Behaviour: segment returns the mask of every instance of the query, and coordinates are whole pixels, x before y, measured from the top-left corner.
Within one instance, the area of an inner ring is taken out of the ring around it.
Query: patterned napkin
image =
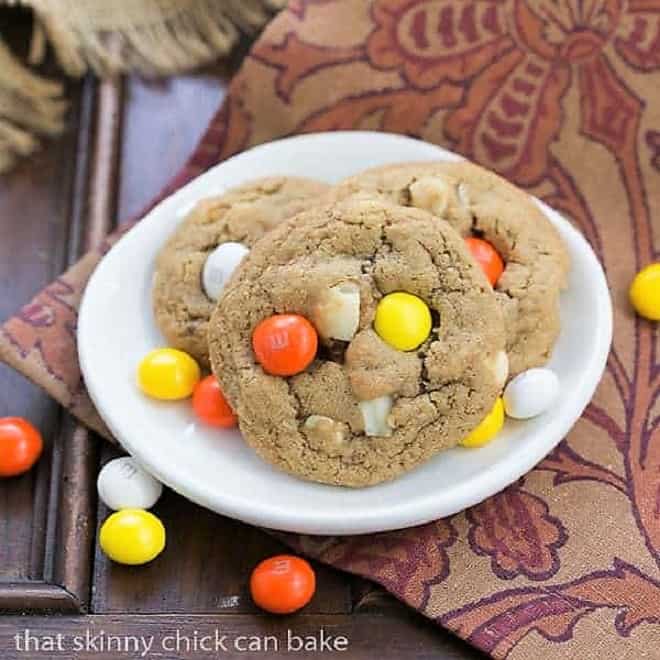
[[[405,531],[348,538],[328,538],[281,535],[292,547],[322,561],[375,580],[412,607],[497,658],[660,658],[660,376],[658,326],[634,317],[626,302],[626,288],[635,271],[659,257],[660,219],[660,0],[293,0],[258,40],[231,86],[230,94],[189,162],[168,190],[178,187],[213,164],[255,143],[298,132],[359,128],[405,133],[447,146],[505,175],[565,214],[582,230],[605,266],[615,305],[615,339],[606,374],[590,407],[561,445],[533,471],[502,493],[459,515]],[[75,334],[76,308],[86,280],[101,254],[95,251],[53,283],[1,327],[0,350],[3,359],[36,381],[89,425],[106,433],[87,399],[76,364]]]

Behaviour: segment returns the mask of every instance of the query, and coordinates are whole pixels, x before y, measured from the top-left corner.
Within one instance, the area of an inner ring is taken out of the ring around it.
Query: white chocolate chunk
[[[234,271],[249,252],[248,248],[239,243],[233,242],[227,242],[220,245],[207,256],[202,275],[202,282],[205,293],[212,300],[217,302],[223,289]]]
[[[372,400],[359,402],[359,406],[363,416],[365,435],[372,436],[388,437],[392,435],[392,428],[388,421],[393,402],[392,397],[386,395]]]
[[[504,391],[503,398],[506,414],[510,417],[518,419],[527,419],[537,416],[549,409],[554,403],[559,395],[560,385],[557,375],[549,369],[543,368],[533,368],[521,373],[510,381]]]
[[[457,196],[461,204],[466,210],[470,208],[471,203],[470,202],[467,185],[463,181],[457,185]]]
[[[310,444],[313,448],[323,452],[331,456],[338,456],[342,454],[346,448],[348,436],[348,427],[346,424],[325,416],[319,415],[310,415],[305,421],[303,425],[303,430]]]
[[[410,186],[411,204],[417,208],[423,209],[428,211],[435,215],[442,215],[448,206],[450,191],[449,187],[445,180],[437,176],[427,176],[419,179]]]
[[[508,377],[509,371],[509,361],[507,353],[502,350],[494,355],[491,365],[491,367],[495,376],[495,380],[498,387],[503,388]]]
[[[321,337],[346,341],[350,341],[354,336],[359,326],[360,314],[360,292],[358,284],[354,282],[346,281],[324,290],[315,304],[312,314],[312,320]]]
[[[98,475],[97,488],[100,499],[111,509],[116,510],[131,508],[149,509],[155,504],[162,494],[162,484],[140,467],[132,457],[126,456],[112,460],[105,464]]]

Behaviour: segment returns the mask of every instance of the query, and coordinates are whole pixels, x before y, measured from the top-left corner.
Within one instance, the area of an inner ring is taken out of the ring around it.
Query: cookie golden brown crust
[[[360,191],[380,195],[397,204],[422,208],[447,221],[464,236],[474,235],[481,236],[495,247],[505,261],[505,269],[496,286],[496,295],[504,313],[511,375],[547,363],[560,330],[559,305],[559,291],[565,287],[569,268],[568,253],[556,230],[528,195],[499,176],[468,161],[407,163],[368,170],[340,183],[331,193],[332,199],[341,199]]]
[[[223,195],[201,200],[180,225],[164,246],[157,257],[152,297],[157,324],[171,346],[185,351],[197,359],[204,366],[208,366],[207,330],[208,322],[216,303],[207,297],[202,286],[202,272],[207,256],[222,243],[230,241],[242,243],[248,247],[283,220],[301,211],[330,188],[325,184],[304,178],[288,177],[269,177],[251,182],[230,190]]]
[[[475,427],[490,410],[502,386],[496,369],[497,357],[504,349],[503,319],[491,287],[454,229],[425,212],[359,196],[333,205],[311,209],[282,224],[254,246],[226,288],[209,324],[209,347],[213,369],[237,414],[244,437],[263,459],[295,475],[323,483],[359,487],[397,477],[441,451],[453,447]],[[287,378],[268,375],[256,362],[251,346],[251,334],[259,322],[277,313],[296,313],[312,319],[328,288],[349,282],[360,287],[359,328],[350,342],[325,339],[316,359],[303,373]],[[416,351],[401,353],[384,343],[373,329],[374,312],[381,296],[400,290],[413,294],[425,301],[435,317],[430,337]],[[360,401],[390,395],[394,401],[388,420],[392,428],[390,437],[366,436]]]

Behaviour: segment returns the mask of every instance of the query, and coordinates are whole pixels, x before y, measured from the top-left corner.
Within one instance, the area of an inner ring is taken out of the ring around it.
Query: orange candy
[[[474,237],[470,237],[465,239],[466,244],[472,255],[479,264],[486,275],[492,286],[495,286],[504,269],[504,264],[502,259],[493,246],[488,242],[482,239]]]
[[[230,428],[236,425],[237,421],[237,417],[229,405],[224,396],[217,380],[214,375],[209,375],[200,381],[196,386],[193,393],[192,403],[194,411],[199,418],[207,424],[213,426],[223,428]]]
[[[283,376],[290,376],[302,372],[314,359],[318,345],[318,335],[313,325],[305,318],[299,315],[291,314],[277,314],[266,319],[257,325],[252,336],[253,349],[257,360],[266,372],[272,375]]]
[[[288,614],[300,609],[308,603],[314,595],[316,584],[315,574],[308,562],[301,558],[290,555],[278,555],[263,561],[253,570],[250,581],[250,589],[253,600],[261,608],[269,612],[280,614]]]
[[[43,443],[41,435],[35,427],[24,419],[15,417],[0,418],[0,477],[9,477],[16,476],[28,471],[36,462],[42,453]]]

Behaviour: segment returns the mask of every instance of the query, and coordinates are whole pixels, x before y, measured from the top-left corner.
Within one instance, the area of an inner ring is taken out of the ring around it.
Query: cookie
[[[309,480],[358,488],[392,479],[458,443],[488,414],[503,385],[501,366],[505,342],[502,315],[491,286],[470,255],[461,237],[447,224],[422,211],[360,196],[334,204],[313,208],[284,223],[253,247],[225,290],[209,325],[209,344],[212,367],[237,415],[244,438],[264,460],[290,473]],[[313,322],[319,336],[316,357],[303,372],[287,377],[270,375],[258,362],[252,344],[255,329],[278,314],[297,314]],[[416,335],[414,350],[399,350],[382,337],[392,333],[393,342],[409,338]],[[397,305],[409,305],[398,328],[391,324]],[[405,324],[412,319],[421,319],[412,329]]]
[[[286,177],[271,177],[257,180],[233,189],[219,196],[201,200],[178,227],[161,250],[156,261],[152,298],[156,322],[170,346],[186,351],[204,365],[208,365],[207,331],[208,321],[217,302],[206,293],[202,280],[207,258],[219,246],[230,242],[235,249],[229,259],[236,256],[237,250],[242,257],[241,246],[248,247],[283,220],[299,212],[329,189],[326,184],[302,178]]]
[[[556,230],[528,195],[499,176],[467,161],[460,162],[414,163],[387,166],[366,171],[341,182],[332,194],[334,199],[341,199],[360,191],[382,195],[394,203],[425,209],[450,223],[462,236],[479,236],[493,245],[504,261],[505,267],[496,284],[495,291],[505,317],[508,354],[511,374],[515,375],[529,368],[544,365],[549,359],[560,330],[559,301],[560,289],[565,288],[569,266],[568,253]]]

